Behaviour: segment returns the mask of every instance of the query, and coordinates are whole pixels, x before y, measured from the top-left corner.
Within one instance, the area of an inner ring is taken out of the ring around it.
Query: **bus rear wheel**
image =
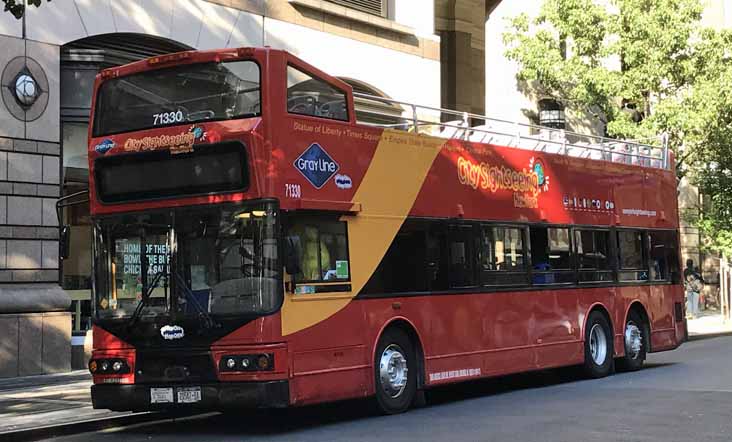
[[[633,310],[629,312],[624,331],[624,339],[625,355],[618,360],[621,369],[625,371],[636,371],[642,368],[647,355],[648,328],[646,323],[637,311]]]
[[[385,414],[395,414],[405,412],[413,402],[416,392],[417,365],[414,347],[408,336],[402,331],[396,328],[390,328],[385,331],[379,340],[375,354],[374,369],[375,380],[376,400],[379,410]]]
[[[585,329],[585,353],[584,370],[587,376],[593,378],[599,378],[604,377],[610,374],[612,370],[614,361],[613,356],[612,332],[609,324],[604,315],[597,311],[593,311],[588,317]]]

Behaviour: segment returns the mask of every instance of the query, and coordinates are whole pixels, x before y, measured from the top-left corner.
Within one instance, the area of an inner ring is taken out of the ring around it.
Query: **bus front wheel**
[[[609,324],[605,316],[598,311],[594,311],[589,315],[585,329],[585,353],[584,370],[587,375],[592,378],[599,378],[604,377],[610,374],[612,370],[614,361],[613,356],[612,332]]]
[[[386,414],[396,414],[406,411],[413,402],[416,392],[417,367],[414,346],[408,336],[401,330],[397,328],[389,328],[383,334],[379,340],[375,354],[374,368],[376,401],[380,411]]]

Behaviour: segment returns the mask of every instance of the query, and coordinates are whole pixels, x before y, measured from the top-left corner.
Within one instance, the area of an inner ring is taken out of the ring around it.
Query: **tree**
[[[550,97],[601,122],[610,136],[628,139],[647,139],[667,134],[669,146],[676,154],[679,178],[686,176],[708,197],[703,211],[696,221],[705,234],[711,248],[732,251],[732,33],[728,30],[704,29],[700,22],[703,9],[702,0],[545,0],[538,16],[533,18],[523,14],[511,19],[509,31],[504,34],[508,58],[519,64],[518,79],[526,82],[542,97]]]
[[[42,0],[2,0],[5,5],[4,12],[10,12],[16,19],[20,19],[24,16],[26,4],[31,5],[38,7],[42,4]],[[49,2],[52,0],[46,0]]]

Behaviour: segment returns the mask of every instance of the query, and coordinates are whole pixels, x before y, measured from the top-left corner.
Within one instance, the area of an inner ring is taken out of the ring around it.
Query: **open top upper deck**
[[[97,81],[93,108],[95,125],[90,132],[89,155],[93,214],[115,213],[178,206],[269,198],[278,200],[284,210],[331,211],[361,217],[460,217],[511,222],[519,221],[670,228],[677,226],[673,156],[665,147],[595,137],[354,93],[352,87],[286,52],[272,49],[241,48],[215,51],[187,52],[150,59],[102,72]],[[169,85],[153,94],[144,82],[125,86],[124,94],[143,101],[139,108],[112,101],[113,106],[101,106],[100,94],[110,80],[124,81],[153,72],[157,83]],[[131,125],[129,130],[98,131],[96,121],[103,116],[117,124],[140,116],[141,123]],[[212,72],[226,80],[233,71],[234,86],[220,94],[214,90],[217,82],[203,74]],[[191,103],[201,97],[178,98],[178,94],[199,91],[207,108],[198,109]],[[105,200],[99,189],[112,189],[116,196]],[[250,70],[233,70],[230,65],[246,63]],[[199,186],[182,186],[206,178]]]
[[[642,143],[632,140],[622,140],[573,132],[549,127],[493,118],[487,116],[422,105],[354,92],[354,98],[367,102],[378,102],[390,105],[391,109],[387,111],[373,107],[364,113],[370,118],[374,116],[393,120],[393,123],[372,123],[359,121],[359,123],[445,138],[510,147],[527,150],[646,167],[665,169],[671,169],[670,156],[665,137],[660,137],[655,144]]]

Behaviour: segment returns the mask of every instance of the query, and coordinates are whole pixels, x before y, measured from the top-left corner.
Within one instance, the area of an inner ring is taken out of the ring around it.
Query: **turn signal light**
[[[257,365],[260,370],[266,370],[269,368],[270,364],[270,360],[268,356],[269,355],[262,355],[258,356],[257,361]]]
[[[248,355],[226,355],[221,358],[219,365],[219,370],[222,372],[241,372],[264,371],[272,371],[274,368],[274,355],[270,353],[266,354]]]

